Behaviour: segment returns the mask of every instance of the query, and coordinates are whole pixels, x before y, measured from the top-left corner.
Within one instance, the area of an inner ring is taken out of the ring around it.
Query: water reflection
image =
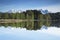
[[[25,21],[25,22],[11,23],[0,23],[0,40],[60,40],[60,28],[57,27],[60,27],[60,24],[59,26],[60,22],[58,21]]]
[[[25,21],[16,23],[15,22],[13,23],[0,23],[0,28],[2,26],[6,27],[5,28],[9,26],[18,28],[18,27],[22,28],[26,28],[28,30],[36,30],[43,29],[41,28],[48,29],[46,28],[51,26],[54,27],[60,27],[60,21]]]
[[[46,30],[41,29],[43,30],[41,30],[33,31],[35,30],[29,31],[31,30],[27,30],[24,28],[19,28],[7,26],[9,27],[5,28],[4,26],[1,26],[0,29],[0,40],[60,40],[60,27],[59,29],[54,27],[48,27],[48,29]]]

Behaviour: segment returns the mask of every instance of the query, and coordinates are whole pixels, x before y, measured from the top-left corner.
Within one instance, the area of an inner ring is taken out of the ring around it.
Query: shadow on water
[[[24,21],[26,22],[22,21],[24,22],[11,23],[0,23],[0,28],[2,26],[6,27],[5,28],[9,26],[14,27],[18,28],[16,27],[25,28],[28,30],[36,30],[41,29],[43,25],[46,26],[42,28],[51,27],[60,27],[60,21]]]

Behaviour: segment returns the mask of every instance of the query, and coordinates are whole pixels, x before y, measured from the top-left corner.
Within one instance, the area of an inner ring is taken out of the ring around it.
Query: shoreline
[[[29,19],[31,20],[25,19],[0,19],[0,23],[16,23],[21,22],[25,22],[32,21],[30,22],[39,21],[59,21],[57,20],[33,20]]]

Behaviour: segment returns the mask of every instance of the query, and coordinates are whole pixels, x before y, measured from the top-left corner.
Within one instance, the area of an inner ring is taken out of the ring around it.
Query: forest
[[[40,10],[28,10],[24,11],[20,13],[16,12],[17,13],[13,13],[5,12],[6,13],[0,12],[0,19],[18,19],[27,20],[25,19],[30,20],[60,20],[60,12],[52,13],[42,14]]]
[[[39,29],[44,25],[49,27],[50,26],[56,26],[59,27],[60,25],[59,26],[60,23],[59,19],[60,21],[60,12],[52,13],[42,14],[40,10],[28,10],[24,11],[20,13],[16,12],[17,13],[13,13],[5,12],[6,13],[0,12],[0,26],[2,26],[2,25],[6,27],[10,26],[14,27],[18,27],[25,28],[29,30],[35,30]],[[58,24],[56,23],[59,22]],[[22,20],[24,21],[21,21]],[[57,25],[58,25],[58,26],[57,26]]]

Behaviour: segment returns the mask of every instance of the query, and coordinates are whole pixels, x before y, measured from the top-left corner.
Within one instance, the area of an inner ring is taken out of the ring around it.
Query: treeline
[[[38,19],[39,20],[43,20],[50,19],[50,15],[49,14],[43,15],[40,10],[27,10],[25,11],[24,11],[20,13],[16,12],[18,13],[10,13],[6,12],[4,13],[0,12],[0,19],[26,19],[31,20],[29,19],[33,20],[37,19],[36,20]]]
[[[25,19],[25,17],[23,16],[26,16],[22,13],[11,13],[5,12],[7,13],[0,13],[0,19]]]
[[[17,13],[10,13],[6,12],[4,13],[0,12],[0,19],[26,19],[31,20],[29,19],[34,20],[60,20],[60,12],[54,13],[52,13],[42,14],[40,10],[28,10],[24,11],[20,13],[16,12]]]
[[[57,13],[48,13],[50,16],[52,21],[53,20],[60,20],[60,12],[55,12]]]

